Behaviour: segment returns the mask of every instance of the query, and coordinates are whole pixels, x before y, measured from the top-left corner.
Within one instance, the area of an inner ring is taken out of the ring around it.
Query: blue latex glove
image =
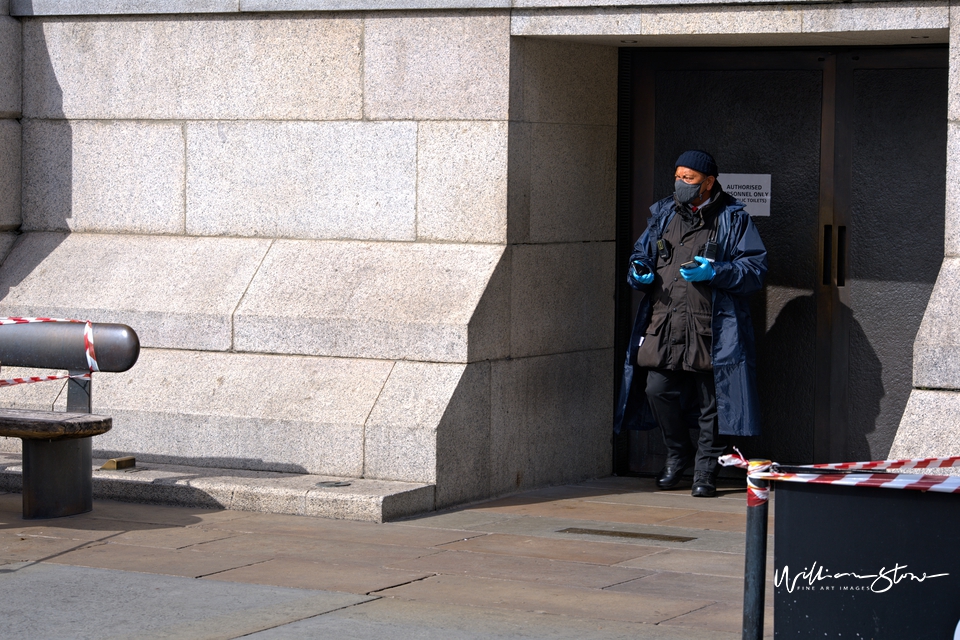
[[[710,281],[715,276],[715,271],[712,265],[706,258],[699,256],[693,258],[701,265],[693,269],[680,269],[680,275],[686,280],[692,282]]]
[[[635,285],[647,285],[653,282],[655,276],[653,272],[648,271],[642,276],[638,275],[635,264],[631,263],[628,276]]]

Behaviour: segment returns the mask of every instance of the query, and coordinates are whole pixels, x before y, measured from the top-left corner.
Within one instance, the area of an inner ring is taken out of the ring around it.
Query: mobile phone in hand
[[[637,275],[641,277],[651,272],[651,271],[643,262],[635,261],[631,263]]]
[[[700,263],[695,260],[690,261],[680,265],[680,268],[690,270],[695,269],[700,267]]]

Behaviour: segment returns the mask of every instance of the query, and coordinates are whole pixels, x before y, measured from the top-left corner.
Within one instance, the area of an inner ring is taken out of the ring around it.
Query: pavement
[[[0,617],[6,637],[53,638],[301,638],[482,639],[495,638],[605,640],[622,638],[660,640],[732,640],[741,636],[746,494],[739,486],[722,487],[716,499],[691,498],[688,485],[673,491],[658,491],[651,479],[610,477],[572,485],[553,487],[389,523],[374,523],[206,508],[171,507],[97,500],[91,513],[52,520],[22,520],[20,494],[0,493]],[[766,637],[772,637],[772,534],[769,540]]]

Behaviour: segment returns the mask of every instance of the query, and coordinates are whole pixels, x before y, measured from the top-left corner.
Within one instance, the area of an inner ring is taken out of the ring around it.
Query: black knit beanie
[[[708,152],[697,150],[689,150],[682,153],[676,162],[675,167],[685,167],[692,169],[708,176],[718,176],[718,167],[713,157]]]

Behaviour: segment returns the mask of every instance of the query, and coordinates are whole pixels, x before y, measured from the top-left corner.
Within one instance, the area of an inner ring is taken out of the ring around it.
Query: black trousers
[[[668,462],[695,460],[694,471],[716,472],[718,457],[723,454],[726,444],[725,438],[720,435],[718,428],[716,395],[713,372],[700,372],[657,370],[652,369],[647,372],[646,395],[652,412],[661,429],[665,445],[668,451]],[[689,425],[684,420],[682,401],[684,395],[688,402],[695,402],[699,410],[699,436],[696,444],[691,442]]]

